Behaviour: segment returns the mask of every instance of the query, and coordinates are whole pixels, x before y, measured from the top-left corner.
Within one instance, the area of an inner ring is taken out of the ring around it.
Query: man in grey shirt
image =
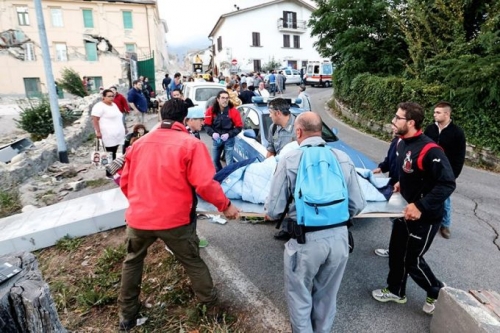
[[[330,332],[332,327],[336,309],[336,297],[347,263],[349,250],[347,225],[340,226],[304,227],[305,237],[305,243],[300,245],[294,237],[285,244],[284,257],[284,271],[285,289],[291,324],[293,332]],[[302,155],[302,149],[295,149],[280,157],[277,168],[272,180],[270,192],[265,206],[267,210],[267,219],[278,219],[285,210],[290,197],[294,192],[297,173]],[[353,162],[345,153],[336,149],[331,149],[342,169],[348,191],[349,208],[349,214],[351,218],[356,215],[367,205],[360,187]],[[295,123],[295,129],[297,141],[301,147],[307,145],[315,146],[327,144],[321,137],[322,121],[318,114],[311,112],[304,112],[297,117]],[[288,218],[296,221],[296,213],[295,204],[293,200],[289,205]]]
[[[291,114],[289,102],[282,98],[276,98],[268,103],[269,112],[272,122],[273,122],[269,128],[268,135],[267,157],[278,155],[284,146],[292,141],[296,140],[294,126],[295,117]]]

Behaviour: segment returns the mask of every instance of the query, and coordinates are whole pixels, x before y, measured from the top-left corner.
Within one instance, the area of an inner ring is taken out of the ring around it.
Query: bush
[[[28,99],[23,102],[18,104],[21,110],[19,119],[14,119],[17,124],[17,127],[31,134],[32,140],[37,141],[45,138],[50,134],[54,133],[54,129],[50,105],[47,96],[43,96],[40,100],[36,99]],[[61,114],[63,125],[66,126],[72,123],[77,117],[69,110],[63,110]]]
[[[6,217],[20,212],[22,208],[19,192],[16,190],[12,190],[8,191],[0,190],[0,218]]]
[[[61,73],[62,78],[58,80],[59,86],[68,92],[72,94],[80,97],[84,97],[88,95],[88,94],[84,86],[81,78],[79,74],[75,70],[68,68],[64,68]]]

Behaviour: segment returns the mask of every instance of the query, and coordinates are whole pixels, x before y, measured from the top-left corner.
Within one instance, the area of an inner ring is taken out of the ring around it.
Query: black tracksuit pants
[[[440,227],[440,223],[430,224],[419,221],[407,221],[403,218],[395,219],[390,241],[389,250],[389,266],[390,270],[387,280],[388,288],[392,293],[401,297],[406,296],[406,286],[408,275],[423,289],[427,292],[427,297],[437,299],[439,291],[444,285],[436,278],[423,257],[429,248],[434,238]]]

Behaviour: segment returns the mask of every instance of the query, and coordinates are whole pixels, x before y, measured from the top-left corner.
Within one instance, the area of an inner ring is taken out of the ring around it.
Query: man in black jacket
[[[440,146],[442,147],[452,167],[455,178],[458,178],[464,165],[466,149],[466,141],[464,131],[452,121],[451,116],[452,108],[450,103],[443,101],[437,103],[434,109],[434,117],[435,123],[428,126],[425,130],[424,134],[428,136]],[[444,238],[449,239],[451,235],[450,227],[451,225],[451,197],[449,197],[445,202],[445,210],[441,224],[440,233]]]
[[[391,236],[389,250],[389,265],[390,269],[386,288],[374,290],[372,294],[373,298],[381,302],[387,302],[406,303],[406,285],[408,274],[422,288],[426,291],[427,297],[422,310],[428,314],[433,314],[440,289],[445,285],[434,276],[423,256],[429,248],[440,226],[444,208],[444,202],[455,189],[455,178],[447,158],[442,149],[422,132],[421,127],[424,117],[423,107],[415,103],[408,102],[399,104],[392,123],[401,139],[397,147],[397,163],[401,169],[399,173],[399,184],[395,184],[395,190],[400,190],[402,196],[408,203],[403,212],[405,217],[395,220]]]

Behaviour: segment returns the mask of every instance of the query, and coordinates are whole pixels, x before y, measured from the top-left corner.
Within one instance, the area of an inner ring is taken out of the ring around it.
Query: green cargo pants
[[[144,262],[149,247],[159,238],[165,243],[174,254],[176,258],[183,266],[192,283],[192,287],[200,303],[213,303],[217,300],[217,296],[209,270],[205,263],[199,254],[199,240],[196,234],[196,224],[192,223],[188,225],[166,230],[141,230],[132,228],[127,226],[126,233],[128,238],[127,243],[127,255],[123,263],[120,294],[118,300],[119,313],[121,320],[132,320],[136,318],[140,308],[140,304],[139,300]]]

